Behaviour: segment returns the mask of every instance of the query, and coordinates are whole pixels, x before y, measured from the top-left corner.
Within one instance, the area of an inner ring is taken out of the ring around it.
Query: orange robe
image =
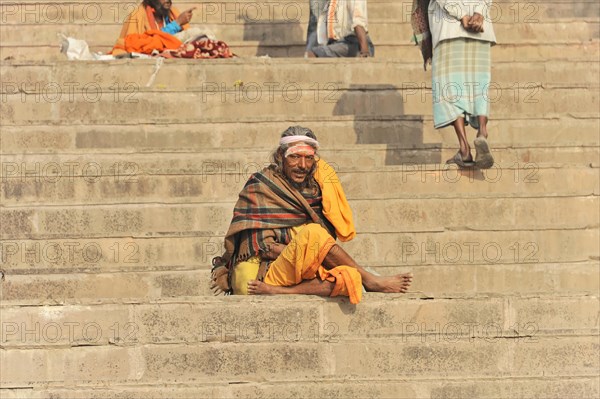
[[[159,46],[162,42],[162,49],[176,49],[181,45],[181,41],[173,36],[163,32],[157,33],[151,31],[160,31],[160,28],[154,19],[153,14],[147,10],[142,3],[138,8],[128,15],[124,23],[119,37],[114,47],[111,52],[112,55],[117,55],[129,52],[141,52],[139,48],[148,48],[149,41],[148,38]],[[170,14],[171,20],[175,20],[179,16],[179,12],[175,7],[171,7]],[[182,29],[186,29],[190,26],[187,24],[182,26]],[[134,35],[127,42],[126,38],[130,35]],[[143,35],[148,33],[148,37]]]
[[[328,253],[335,244],[333,237],[322,227],[314,222],[305,226],[290,242],[276,260],[272,262],[264,279],[265,284],[277,286],[290,286],[298,284],[305,280],[310,280],[318,277],[324,281],[336,282],[330,296],[348,296],[351,303],[358,304],[362,298],[362,280],[360,274],[355,268],[347,266],[339,266],[329,270],[323,268],[322,263]]]

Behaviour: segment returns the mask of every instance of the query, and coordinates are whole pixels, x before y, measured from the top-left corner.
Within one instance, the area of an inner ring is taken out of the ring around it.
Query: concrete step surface
[[[423,71],[419,51],[411,44],[410,1],[369,0],[370,33],[376,46],[376,58],[368,60],[288,60],[269,57],[303,57],[309,4],[291,1],[218,3],[190,0],[174,3],[181,9],[197,5],[193,22],[213,29],[241,58],[206,62],[166,59],[147,88],[158,61],[66,62],[58,50],[58,32],[89,41],[92,51],[107,51],[114,44],[122,21],[134,2],[24,1],[0,4],[1,119],[0,140],[0,325],[0,396],[4,398],[249,398],[350,397],[387,398],[596,398],[600,393],[598,370],[600,223],[598,211],[600,148],[598,105],[600,38],[600,6],[594,1],[494,1],[494,24],[499,44],[492,49],[492,79],[500,95],[491,100],[490,143],[498,164],[492,169],[459,171],[442,163],[456,151],[456,138],[451,128],[434,131],[431,113],[431,73]],[[222,242],[237,195],[250,173],[263,167],[282,130],[295,123],[313,128],[322,144],[322,156],[333,164],[353,207],[358,236],[342,246],[364,267],[383,276],[412,271],[415,280],[405,295],[366,294],[359,306],[350,305],[347,299],[307,296],[213,297],[208,286],[211,258],[222,253]]]
[[[292,84],[267,94],[261,90],[250,93],[235,89],[219,93],[202,90],[182,92],[170,92],[162,90],[139,90],[127,94],[119,93],[115,102],[115,92],[96,90],[91,94],[87,91],[70,95],[59,93],[52,94],[56,100],[46,102],[42,100],[44,92],[7,95],[1,115],[7,125],[63,123],[98,123],[107,119],[105,115],[116,115],[111,124],[119,121],[164,123],[175,118],[185,123],[204,118],[223,121],[231,121],[233,107],[239,117],[253,117],[261,113],[264,117],[289,113],[301,117],[324,117],[334,115],[360,115],[363,111],[374,117],[386,117],[402,115],[432,115],[431,95],[429,89],[417,89],[397,87],[393,85],[353,86],[323,95],[321,91],[298,87]],[[552,85],[534,85],[503,86],[490,95],[490,101],[493,111],[505,114],[510,113],[592,113],[598,109],[598,86]],[[30,112],[33,105],[36,111],[34,115]]]
[[[200,63],[187,60],[166,60],[156,74],[156,60],[121,60],[105,63],[95,61],[39,63],[31,62],[5,64],[1,70],[2,90],[5,95],[42,92],[48,99],[55,93],[78,93],[101,88],[106,91],[122,91],[126,93],[144,90],[148,87],[168,92],[198,90],[217,93],[223,90],[235,90],[254,91],[269,82],[272,91],[276,91],[286,84],[294,83],[303,88],[328,92],[363,85],[369,90],[370,85],[393,88],[416,89],[431,87],[431,72],[426,72],[414,63],[408,63],[404,60],[389,60],[374,58],[369,60],[355,59],[326,59],[306,60],[299,64],[297,60],[275,59],[254,59],[248,60],[241,59],[219,60],[214,63]],[[565,84],[598,83],[599,66],[597,60],[591,59],[587,62],[552,61],[530,62],[500,62],[492,64],[492,79],[491,90],[520,82],[524,85],[538,83],[546,85]],[[153,84],[147,86],[153,75]]]
[[[22,164],[5,163],[5,171],[10,172],[10,178],[3,178],[2,197],[4,206],[43,205],[51,201],[55,206],[109,204],[121,205],[134,204],[183,204],[229,202],[233,203],[250,175],[264,166],[255,164],[231,165],[229,169],[217,164],[202,165],[192,164],[195,170],[170,170],[172,174],[162,175],[147,174],[134,164],[118,163],[116,168],[100,170],[98,163],[64,165],[51,163],[46,168],[31,166],[26,170]],[[598,175],[598,166],[521,163],[516,162],[497,166],[489,170],[458,170],[455,166],[441,165],[411,164],[396,166],[387,166],[385,172],[372,169],[340,169],[332,162],[333,167],[337,168],[338,176],[351,202],[359,200],[414,199],[436,198],[440,199],[515,198],[535,197],[540,198],[597,196],[599,192]]]
[[[401,115],[389,118],[379,118],[363,115],[341,115],[318,118],[307,116],[303,118],[281,115],[270,118],[258,116],[243,118],[230,122],[220,122],[199,119],[194,123],[185,123],[172,119],[164,124],[126,122],[117,125],[107,119],[98,124],[79,124],[61,125],[59,129],[53,125],[4,125],[0,131],[1,154],[83,153],[88,154],[112,152],[121,153],[188,151],[212,150],[233,151],[239,148],[252,148],[256,150],[272,150],[276,145],[282,131],[290,125],[298,124],[311,128],[317,136],[323,150],[358,144],[384,144],[401,148],[455,148],[457,141],[453,128],[434,130],[431,116]],[[585,114],[503,115],[496,112],[491,117],[488,127],[492,149],[505,147],[522,150],[540,148],[553,148],[559,152],[561,148],[578,147],[592,147],[600,145],[600,120],[596,114]],[[578,135],[571,134],[576,128]]]
[[[546,44],[542,43],[501,43],[495,46],[492,51],[492,62],[538,62],[542,60],[587,61],[598,59],[600,49],[597,38],[580,42],[574,41],[563,43]],[[303,58],[305,51],[305,42],[280,45],[263,44],[255,39],[246,41],[227,41],[231,48],[235,49],[235,54],[239,57],[248,60],[258,57],[265,58]],[[25,43],[13,46],[0,44],[0,60],[7,63],[30,61],[44,62],[63,61],[67,60],[66,55],[60,53],[60,45],[56,41],[50,45],[38,45],[34,43]],[[377,44],[377,51],[375,59],[395,59],[416,64],[415,68],[421,70],[423,61],[420,53],[414,45],[406,41],[401,43],[391,44]],[[113,43],[102,45],[90,46],[90,51],[105,53],[110,50]],[[209,63],[203,61],[203,65]]]
[[[122,23],[126,17],[139,3],[132,1],[122,2],[116,4],[106,0],[96,2],[87,6],[76,1],[65,0],[53,2],[34,2],[21,0],[5,5],[3,9],[3,24],[22,24],[33,23],[42,25],[91,24],[107,24]],[[309,16],[309,4],[287,0],[279,1],[268,1],[257,3],[251,0],[242,0],[230,6],[225,2],[195,1],[182,0],[175,4],[180,11],[195,7],[191,25],[216,24],[249,24],[261,22],[282,22],[307,24]],[[492,23],[536,23],[544,21],[571,19],[588,19],[600,17],[600,12],[595,2],[554,1],[550,2],[534,1],[524,4],[511,0],[507,1],[496,1],[487,9]],[[412,3],[408,1],[392,2],[388,0],[368,0],[369,21],[396,19],[406,23],[410,22]]]
[[[581,377],[508,378],[413,379],[411,383],[404,378],[398,380],[388,379],[370,379],[353,377],[351,381],[340,382],[338,378],[321,379],[322,383],[289,381],[255,383],[246,381],[234,383],[222,382],[208,385],[188,383],[172,384],[167,387],[162,384],[111,385],[111,387],[82,385],[76,390],[63,388],[15,389],[4,389],[7,399],[37,399],[51,397],[58,399],[78,399],[83,396],[111,399],[146,399],[150,395],[177,399],[214,398],[228,398],[252,396],[269,399],[293,398],[305,396],[315,398],[323,397],[342,398],[354,397],[358,398],[405,399],[453,398],[477,397],[484,399],[511,398],[535,399],[541,397],[551,399],[567,399],[596,398],[600,392],[598,381],[592,378]]]
[[[25,312],[5,308],[8,330],[4,331],[6,346],[2,354],[3,373],[2,380],[4,388],[45,388],[49,382],[55,388],[74,388],[81,382],[99,384],[110,381],[119,385],[150,384],[158,378],[165,384],[213,384],[217,381],[277,382],[293,380],[300,383],[318,379],[323,382],[330,378],[350,378],[355,375],[376,379],[458,379],[466,375],[474,379],[497,378],[587,378],[589,385],[593,381],[597,364],[597,297],[475,299],[423,301],[417,298],[378,294],[363,308],[351,306],[343,299],[330,300],[310,297],[233,298],[168,301],[137,305],[112,305],[32,307]],[[273,310],[266,315],[262,308],[270,304]],[[5,368],[10,363],[19,367]]]
[[[366,339],[353,341],[341,340],[336,343],[272,342],[241,345],[234,343],[208,343],[204,345],[170,344],[152,344],[136,346],[115,346],[13,350],[3,351],[2,364],[6,372],[1,376],[5,388],[43,386],[47,384],[77,387],[77,383],[94,379],[96,383],[147,384],[160,379],[164,384],[191,383],[213,383],[217,381],[279,381],[284,380],[309,381],[328,378],[346,379],[358,374],[380,379],[395,378],[400,374],[408,378],[459,378],[465,374],[475,378],[493,378],[499,375],[517,378],[556,377],[587,377],[590,382],[594,380],[598,364],[598,340],[592,335],[558,338],[538,338],[537,342],[526,345],[514,339],[498,339],[493,345],[483,340],[423,344],[418,337],[414,343],[403,344],[401,339],[387,339],[384,343]],[[19,367],[5,368],[12,363]],[[563,360],[559,363],[555,361],[557,357]],[[66,363],[66,356],[72,360]]]
[[[570,229],[600,228],[600,219],[593,214],[600,207],[599,196],[584,197],[500,198],[468,199],[417,199],[355,200],[351,201],[356,229],[362,233],[375,233],[395,231],[394,226],[401,226],[402,231],[436,231],[462,229],[503,231],[528,229],[535,230],[558,228]],[[2,208],[2,219],[6,224],[2,229],[2,238],[14,240],[33,238],[53,239],[65,236],[86,238],[118,236],[126,232],[134,236],[177,236],[204,235],[208,232],[217,236],[224,236],[232,216],[235,203],[224,201],[220,203],[158,204],[136,204],[47,206],[39,205]],[[579,209],[574,215],[572,209]]]
[[[374,233],[359,233],[353,241],[339,244],[360,264],[366,266],[389,267],[404,270],[415,265],[444,265],[481,264],[495,265],[578,262],[588,262],[599,258],[598,240],[599,234],[597,227],[565,228],[559,225],[553,228],[537,229],[493,230],[463,228],[413,231],[402,226],[390,225],[387,230]],[[212,257],[223,255],[223,236],[209,231],[186,234],[170,234],[146,232],[140,237],[125,230],[118,233],[84,237],[79,234],[53,232],[48,238],[40,234],[31,234],[31,238],[4,238],[2,243],[4,268],[8,274],[64,273],[71,271],[84,272],[171,270],[210,269]]]
[[[46,46],[55,46],[60,40],[60,34],[85,40],[91,46],[105,46],[105,52],[110,51],[118,38],[122,24],[112,22],[107,24],[99,23],[40,24],[34,23],[3,24],[0,29],[5,46],[17,46],[24,43],[31,42]],[[509,17],[506,23],[495,23],[494,30],[501,43],[532,43],[543,39],[555,43],[581,42],[600,38],[597,18],[583,19],[576,18],[566,21],[546,20],[528,21],[515,24]],[[214,33],[218,39],[226,42],[257,41],[264,45],[279,45],[302,44],[306,42],[307,24],[296,21],[277,20],[271,21],[202,24],[202,28],[207,29]],[[403,16],[376,21],[369,21],[369,34],[375,45],[382,44],[410,43],[414,32],[409,22],[403,20]],[[38,30],[29,30],[27,36],[15,34],[14,25],[23,26],[37,26]],[[232,51],[237,51],[233,46]]]
[[[83,178],[87,182],[96,182],[111,176],[115,182],[135,183],[138,176],[168,175],[173,176],[204,176],[205,181],[210,174],[220,174],[224,172],[236,172],[247,177],[271,164],[272,149],[268,151],[251,148],[213,150],[209,153],[203,152],[174,151],[133,153],[106,153],[84,154],[80,151],[73,154],[4,154],[0,178],[4,183],[11,184],[4,189],[7,196],[18,187],[41,183],[56,183],[67,177],[71,182]],[[457,145],[452,146],[428,145],[407,147],[381,144],[369,144],[319,150],[319,156],[328,162],[337,173],[383,168],[395,165],[405,165],[405,170],[437,164],[448,172],[460,173],[456,166],[445,165],[445,161],[453,157],[457,150]],[[542,165],[556,164],[573,165],[593,165],[600,159],[599,146],[505,148],[498,146],[490,139],[491,150],[496,162],[493,170],[478,171],[481,175],[491,176],[501,173],[501,169],[528,168],[532,170],[530,181],[534,181]],[[471,143],[473,156],[477,152]]]
[[[206,265],[189,266],[187,270],[180,266],[165,266],[153,271],[154,265],[134,270],[130,263],[94,265],[83,260],[77,264],[52,267],[36,265],[32,267],[6,269],[5,279],[0,286],[0,297],[4,306],[59,305],[100,303],[140,303],[184,297],[211,297],[213,294],[209,287],[210,271]],[[600,289],[597,260],[592,260],[568,263],[538,263],[531,247],[519,246],[520,254],[515,253],[517,246],[513,244],[513,256],[519,256],[515,263],[502,264],[486,262],[482,263],[470,262],[469,255],[462,257],[461,264],[415,264],[408,266],[378,266],[372,263],[365,265],[371,271],[384,276],[404,272],[410,272],[415,276],[410,290],[412,295],[423,299],[432,298],[481,298],[519,296],[552,295],[581,296],[597,294]],[[426,261],[436,255],[423,251],[418,246],[419,252],[411,251],[411,256]],[[457,257],[440,248],[441,257]]]
[[[598,332],[598,296],[552,296],[480,298],[420,299],[416,295],[382,294],[368,293],[360,306],[350,305],[346,299],[325,299],[308,296],[245,297],[241,296],[167,299],[141,304],[105,304],[19,307],[3,306],[3,344],[5,350],[20,349],[74,347],[85,345],[103,347],[111,345],[122,346],[157,344],[199,344],[211,342],[254,344],[274,338],[273,334],[284,335],[277,338],[300,343],[320,341],[334,343],[341,340],[355,341],[369,338],[374,340],[419,338],[423,335],[432,338],[450,330],[456,341],[505,337],[526,337],[533,342],[541,338],[557,336],[583,336]],[[82,319],[88,325],[94,324],[100,332],[92,335],[84,326],[63,332],[63,326],[79,326]],[[271,312],[265,314],[263,306],[272,307]]]

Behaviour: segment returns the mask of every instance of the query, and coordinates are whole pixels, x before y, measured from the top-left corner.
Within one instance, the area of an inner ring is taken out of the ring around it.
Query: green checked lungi
[[[464,115],[466,124],[470,124],[475,128],[479,127],[477,116],[488,116],[489,106],[488,90],[491,78],[490,42],[476,40],[464,38],[457,38],[440,42],[433,51],[432,70],[433,115],[435,128],[441,128],[453,123],[459,116]]]

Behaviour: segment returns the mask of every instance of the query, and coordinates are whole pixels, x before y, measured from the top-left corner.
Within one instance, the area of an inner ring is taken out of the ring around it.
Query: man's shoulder
[[[274,170],[272,166],[268,166],[260,170],[255,172],[250,175],[245,185],[253,184],[258,182],[265,181],[265,179],[271,180],[272,176],[273,176]]]

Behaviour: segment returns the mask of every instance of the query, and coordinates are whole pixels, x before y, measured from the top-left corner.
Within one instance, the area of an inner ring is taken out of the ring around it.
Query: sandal
[[[470,168],[476,165],[473,161],[464,161],[461,154],[459,150],[454,156],[446,161],[446,164],[455,164],[461,168]]]
[[[481,136],[475,139],[474,144],[476,150],[475,165],[478,169],[487,169],[491,168],[494,164],[494,159],[492,155],[487,141],[485,137]]]

